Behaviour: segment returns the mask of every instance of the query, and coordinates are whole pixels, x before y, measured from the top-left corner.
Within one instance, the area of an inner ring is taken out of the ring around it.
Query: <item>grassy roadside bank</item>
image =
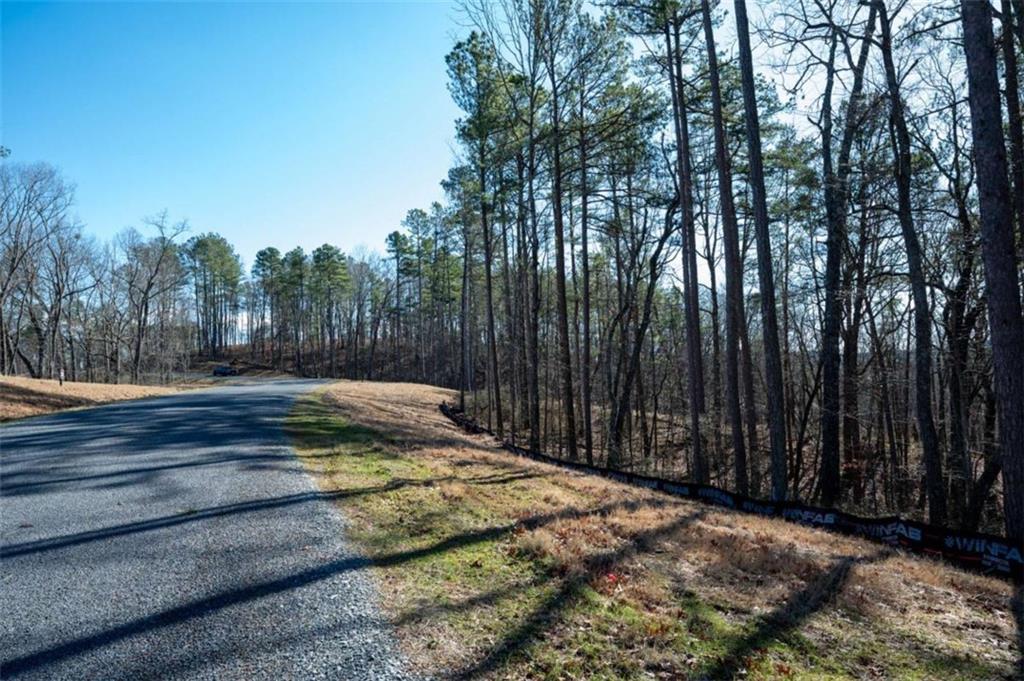
[[[64,381],[63,386],[56,380],[0,376],[0,422],[79,408],[86,408],[112,402],[171,394],[178,392],[185,388],[174,386],[148,386],[124,384],[107,384]]]
[[[114,402],[167,395],[183,391],[228,385],[254,379],[290,378],[294,375],[236,358],[222,361],[204,360],[196,363],[190,372],[178,376],[174,382],[164,385],[94,383],[65,381],[62,386],[58,380],[29,378],[24,376],[0,376],[0,423],[75,409],[87,408]],[[217,377],[213,375],[213,368],[222,365],[232,366],[237,373],[229,377]]]
[[[886,551],[875,545],[765,519],[733,514],[508,456],[485,439],[458,433],[436,410],[448,392],[426,386],[341,382],[299,402],[288,423],[298,450],[321,484],[346,511],[351,537],[373,558],[385,606],[412,661],[429,674],[458,678],[829,678],[1012,679],[1018,658],[1010,585]]]

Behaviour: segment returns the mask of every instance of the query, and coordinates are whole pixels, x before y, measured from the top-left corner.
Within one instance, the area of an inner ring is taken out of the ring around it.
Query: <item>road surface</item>
[[[376,607],[379,598],[366,572],[367,563],[344,541],[344,520],[298,464],[282,430],[282,421],[296,397],[317,385],[313,381],[281,380],[213,388],[31,419],[0,428],[0,679],[405,679],[391,636]]]

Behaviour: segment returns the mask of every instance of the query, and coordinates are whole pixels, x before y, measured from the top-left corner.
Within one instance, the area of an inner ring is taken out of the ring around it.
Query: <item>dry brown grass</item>
[[[88,407],[110,402],[169,394],[179,391],[180,387],[124,385],[72,382],[65,381],[62,387],[57,380],[35,379],[23,377],[0,377],[0,422],[75,408]]]
[[[386,437],[360,436],[360,448],[372,440],[382,453],[377,459],[336,444],[310,460],[328,490],[358,493],[343,497],[357,538],[377,561],[387,609],[397,625],[407,653],[426,672],[498,678],[810,678],[1013,678],[1020,657],[1010,584],[890,550],[876,544],[769,519],[714,508],[512,456],[486,437],[463,434],[438,412],[438,404],[453,397],[449,391],[413,384],[338,382],[325,391],[323,401],[348,421]],[[398,559],[415,551],[416,560]]]

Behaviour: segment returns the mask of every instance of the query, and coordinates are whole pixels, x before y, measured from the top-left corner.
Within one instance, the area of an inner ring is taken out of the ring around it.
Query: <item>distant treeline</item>
[[[53,166],[5,163],[0,166],[4,227],[0,260],[3,264],[0,369],[2,373],[54,379],[63,371],[67,380],[110,382],[165,382],[179,377],[197,356],[214,360],[238,356],[241,345],[249,359],[306,376],[342,376],[367,379],[404,376],[455,386],[458,372],[448,368],[458,345],[442,343],[457,336],[458,255],[445,240],[455,240],[450,228],[428,236],[417,231],[415,241],[396,233],[391,241],[403,268],[397,275],[390,260],[375,254],[357,260],[326,244],[307,254],[299,247],[283,254],[274,247],[261,250],[248,274],[232,245],[220,235],[207,233],[190,236],[187,223],[172,223],[165,213],[146,221],[141,230],[127,228],[106,244],[88,236],[70,218],[74,191]],[[413,261],[409,249],[414,242],[420,259]]]

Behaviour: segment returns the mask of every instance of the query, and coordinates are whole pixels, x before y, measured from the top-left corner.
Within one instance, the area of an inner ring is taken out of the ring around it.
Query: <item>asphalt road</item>
[[[317,385],[312,381],[286,380],[214,388],[32,419],[0,428],[0,679],[405,679],[390,632],[376,608],[379,597],[366,572],[367,564],[344,539],[344,520],[302,469],[282,432],[282,420],[297,396]]]

